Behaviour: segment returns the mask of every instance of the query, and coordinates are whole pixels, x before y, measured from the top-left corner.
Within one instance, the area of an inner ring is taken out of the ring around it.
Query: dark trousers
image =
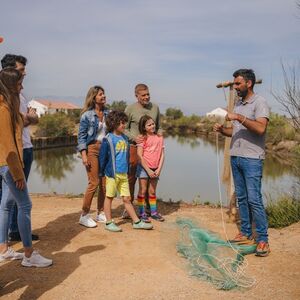
[[[27,182],[29,175],[33,159],[33,148],[25,148],[27,149],[23,149],[23,155],[24,169],[23,169],[26,180]],[[9,227],[9,232],[19,232],[17,220],[18,212],[17,206],[18,205],[14,204],[11,212],[9,220],[10,220]]]

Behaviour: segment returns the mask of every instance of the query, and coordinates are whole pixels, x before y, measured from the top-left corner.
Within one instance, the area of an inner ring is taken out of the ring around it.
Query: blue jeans
[[[23,157],[24,169],[23,169],[26,180],[27,182],[29,175],[33,159],[33,148],[26,148],[24,149],[23,150]],[[18,227],[17,219],[18,213],[18,209],[16,204],[15,204],[12,209],[9,220],[9,232],[19,232]]]
[[[32,247],[31,222],[31,209],[32,205],[31,200],[29,196],[26,183],[23,190],[17,189],[14,180],[11,175],[7,166],[2,166],[0,169],[0,174],[2,177],[2,196],[0,208],[0,243],[8,243],[8,223],[10,212],[14,204],[16,203],[18,208],[18,219],[17,217],[19,231],[24,247]]]
[[[231,158],[231,165],[234,182],[235,190],[238,201],[241,224],[241,233],[249,238],[252,234],[252,218],[256,228],[257,237],[256,241],[259,242],[261,241],[268,242],[268,232],[267,234],[268,227],[265,209],[263,204],[261,190],[261,184],[263,165],[263,160],[259,159],[248,158],[233,156]]]

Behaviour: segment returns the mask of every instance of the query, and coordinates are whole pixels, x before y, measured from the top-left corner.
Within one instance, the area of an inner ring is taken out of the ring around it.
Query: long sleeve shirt
[[[20,115],[20,122],[16,124],[16,130],[14,133],[10,112],[8,106],[4,103],[2,95],[0,95],[0,150],[0,166],[8,166],[10,172],[12,176],[15,181],[20,180],[25,178],[23,170],[23,156],[22,139],[22,135],[23,121]]]
[[[135,138],[140,134],[139,129],[139,122],[141,117],[145,115],[149,115],[154,121],[156,125],[156,132],[162,135],[162,131],[160,123],[160,113],[159,109],[157,105],[151,102],[146,106],[143,106],[138,102],[135,103],[130,105],[125,109],[125,112],[128,117],[128,122],[126,126],[125,133],[127,137],[128,137],[131,144],[135,144]]]

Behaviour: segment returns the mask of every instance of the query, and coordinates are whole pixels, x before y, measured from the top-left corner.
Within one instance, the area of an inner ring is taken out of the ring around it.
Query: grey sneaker
[[[21,263],[23,266],[28,267],[47,267],[53,264],[53,261],[42,256],[35,250],[35,252],[34,250],[29,258],[27,258],[24,254],[24,257]]]
[[[25,254],[14,251],[11,247],[8,247],[7,251],[5,253],[1,254],[0,255],[0,262],[10,259],[8,260],[16,260],[23,259],[24,255]]]
[[[112,221],[113,222],[107,223],[109,224],[105,224],[105,229],[112,232],[120,232],[123,230],[118,226]]]
[[[132,225],[134,230],[135,229],[140,229],[149,230],[153,228],[153,225],[150,223],[145,223],[145,222],[141,220],[137,223],[133,223]]]

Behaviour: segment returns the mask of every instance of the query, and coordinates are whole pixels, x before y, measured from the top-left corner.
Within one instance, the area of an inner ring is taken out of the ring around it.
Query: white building
[[[67,114],[70,112],[68,111],[80,109],[80,107],[74,104],[67,102],[53,100],[39,99],[33,99],[29,102],[29,106],[35,109],[38,116],[39,118],[41,115],[48,114],[53,114],[59,112],[63,112]]]

